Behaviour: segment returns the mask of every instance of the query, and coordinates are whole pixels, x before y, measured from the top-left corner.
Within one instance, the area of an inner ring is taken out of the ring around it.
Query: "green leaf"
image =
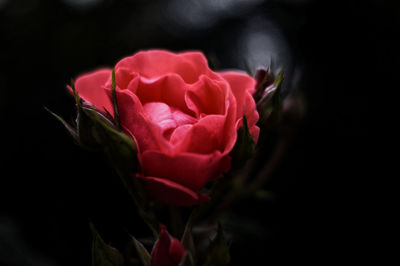
[[[230,260],[229,247],[227,243],[223,229],[221,224],[219,221],[217,229],[217,234],[214,239],[211,243],[208,249],[208,254],[204,263],[203,266],[222,266],[229,265]]]
[[[92,232],[93,237],[92,250],[92,266],[124,266],[124,260],[122,254],[116,249],[106,244],[105,243],[98,233],[93,224],[90,223],[90,227]]]
[[[143,265],[147,266],[151,266],[151,256],[147,250],[143,245],[143,244],[138,241],[137,239],[132,236],[131,236],[133,240],[134,245],[141,262],[142,262]]]
[[[254,144],[253,136],[250,134],[246,115],[244,115],[243,118],[243,126],[238,130],[237,135],[237,139],[234,147],[231,153],[232,161],[232,166],[236,168],[238,168],[242,167],[247,160],[248,159],[254,154],[256,147],[255,142]]]
[[[63,124],[63,125],[74,139],[78,142],[79,142],[79,138],[75,128],[74,128],[69,124],[62,118],[48,109],[49,108],[44,107],[46,111],[50,113],[53,116],[60,122]]]

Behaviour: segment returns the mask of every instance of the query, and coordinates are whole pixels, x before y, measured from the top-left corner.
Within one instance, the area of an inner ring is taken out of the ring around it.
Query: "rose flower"
[[[210,181],[215,180],[230,169],[230,153],[234,146],[237,138],[237,131],[242,125],[243,116],[245,111],[250,133],[256,143],[260,132],[256,124],[259,117],[252,95],[255,90],[255,80],[247,74],[233,71],[215,72],[210,69],[204,55],[199,52],[174,53],[162,50],[148,50],[122,59],[115,65],[116,96],[121,127],[123,131],[134,139],[138,148],[138,156],[142,172],[136,175],[144,181],[149,194],[155,199],[167,204],[178,205],[193,205],[209,200],[209,197],[199,191]],[[97,110],[107,112],[114,116],[112,101],[112,69],[100,69],[77,78],[75,83],[76,91],[83,100],[95,106]]]

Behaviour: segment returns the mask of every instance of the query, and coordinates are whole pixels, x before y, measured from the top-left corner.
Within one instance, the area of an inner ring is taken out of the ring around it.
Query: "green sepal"
[[[226,240],[226,239],[222,226],[220,222],[218,222],[217,233],[215,237],[211,243],[208,249],[207,255],[204,263],[203,266],[222,266],[229,265],[230,259],[229,246]]]
[[[86,148],[90,150],[99,150],[100,148],[101,140],[97,133],[95,126],[96,123],[91,115],[84,111],[89,109],[89,107],[83,107],[81,99],[75,88],[74,80],[71,80],[71,87],[75,98],[77,110],[77,115],[76,122],[77,126],[76,131],[78,135],[79,143],[81,146]]]
[[[277,77],[272,84],[265,89],[264,93],[261,98],[257,103],[257,109],[259,113],[260,117],[258,124],[262,125],[266,125],[267,128],[272,128],[278,124],[280,120],[281,116],[282,105],[281,94],[281,86],[283,79],[283,73],[281,72]],[[266,127],[262,126],[263,130]]]
[[[192,252],[186,251],[183,258],[182,257],[182,261],[179,264],[179,266],[195,266],[194,260],[191,253]]]
[[[97,231],[92,223],[90,223],[90,227],[92,232],[93,237],[92,248],[92,266],[124,266],[124,259],[121,253],[116,249],[106,244]]]
[[[77,142],[79,142],[79,138],[76,129],[68,123],[62,118],[58,115],[49,110],[47,107],[44,107],[47,112],[48,112],[58,120],[66,129],[69,133],[74,139]]]
[[[77,109],[77,131],[79,142],[83,147],[94,150],[102,150],[106,155],[111,164],[116,168],[120,174],[132,174],[139,171],[139,162],[137,156],[137,147],[135,141],[129,136],[122,132],[114,126],[113,122],[108,119],[93,106],[87,107],[82,105],[82,102],[75,89],[74,83],[72,81],[71,86],[76,99]],[[113,70],[113,102],[115,110],[119,110],[116,104],[115,91],[115,74]],[[119,117],[115,120],[119,122]]]
[[[139,172],[140,166],[137,156],[137,147],[135,141],[129,136],[124,133],[119,131],[105,118],[94,109],[90,109],[82,108],[82,117],[89,118],[88,122],[93,126],[94,131],[91,132],[93,138],[101,148],[107,157],[107,158],[112,165],[118,169],[121,174],[130,174]]]
[[[194,242],[192,230],[194,221],[197,217],[198,213],[198,209],[194,209],[189,217],[184,230],[182,237],[180,241],[188,254],[189,251],[191,258],[191,260],[196,261],[196,248]]]
[[[115,68],[113,68],[112,71],[112,100],[114,115],[114,122],[117,128],[117,129],[121,129],[120,123],[119,112],[117,101],[116,90],[116,81],[115,72]]]
[[[236,168],[238,168],[242,167],[247,160],[248,159],[255,153],[256,147],[253,137],[250,132],[249,129],[246,115],[243,115],[243,125],[242,127],[238,129],[237,135],[237,139],[234,147],[230,155],[231,155],[232,159],[232,166]]]
[[[147,250],[143,245],[142,243],[138,241],[135,237],[131,236],[133,243],[138,255],[142,265],[147,266],[151,266],[151,256]]]

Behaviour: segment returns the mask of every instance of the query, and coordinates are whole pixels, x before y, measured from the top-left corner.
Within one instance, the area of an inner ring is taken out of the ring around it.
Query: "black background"
[[[255,229],[246,231],[238,227],[232,246],[233,265],[254,264],[266,265],[286,261],[318,263],[382,259],[376,247],[382,228],[376,221],[383,219],[383,211],[376,195],[381,190],[376,181],[384,176],[374,157],[380,142],[376,135],[386,123],[379,113],[383,98],[388,96],[396,81],[393,75],[398,62],[400,17],[399,6],[395,1],[249,1],[255,4],[220,17],[217,12],[193,11],[218,18],[210,25],[186,23],[166,12],[166,1],[99,1],[91,6],[76,6],[70,1],[0,1],[0,108],[1,112],[0,217],[0,265],[90,265],[90,243],[89,218],[95,222],[106,239],[117,247],[126,240],[125,228],[139,235],[148,233],[137,230],[141,225],[119,180],[100,156],[83,150],[76,146],[59,123],[44,110],[44,105],[71,122],[74,115],[74,102],[65,89],[65,84],[81,73],[103,66],[112,66],[120,59],[141,49],[160,48],[177,51],[197,48],[216,59],[217,68],[243,68],[243,56],[236,51],[247,22],[257,16],[266,19],[275,25],[286,46],[277,46],[282,58],[275,58],[276,64],[287,72],[286,89],[290,90],[294,73],[301,73],[301,79],[294,84],[303,90],[307,104],[307,113],[282,162],[265,188],[273,192],[275,200],[265,202],[247,201],[236,207],[238,223]]]

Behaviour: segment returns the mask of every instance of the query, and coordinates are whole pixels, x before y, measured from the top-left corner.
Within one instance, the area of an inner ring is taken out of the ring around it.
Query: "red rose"
[[[178,239],[174,238],[169,234],[164,225],[161,225],[161,230],[159,234],[158,239],[155,243],[152,250],[151,255],[151,266],[177,266],[182,260],[185,254],[185,250],[183,246]]]
[[[118,62],[115,67],[117,100],[121,125],[124,131],[135,139],[138,147],[138,156],[143,172],[137,175],[144,181],[149,192],[154,198],[167,204],[180,205],[190,205],[209,200],[209,197],[199,192],[207,182],[217,179],[230,168],[230,154],[237,137],[237,129],[242,126],[242,117],[245,110],[250,131],[256,143],[260,131],[256,124],[258,116],[252,95],[255,90],[255,80],[246,74],[239,72],[214,72],[210,70],[203,54],[199,52],[186,52],[177,54],[161,50],[151,50],[137,53]],[[111,69],[102,69],[80,76],[76,81],[75,86],[79,96],[100,110],[106,109],[113,116],[113,109],[111,101]]]

